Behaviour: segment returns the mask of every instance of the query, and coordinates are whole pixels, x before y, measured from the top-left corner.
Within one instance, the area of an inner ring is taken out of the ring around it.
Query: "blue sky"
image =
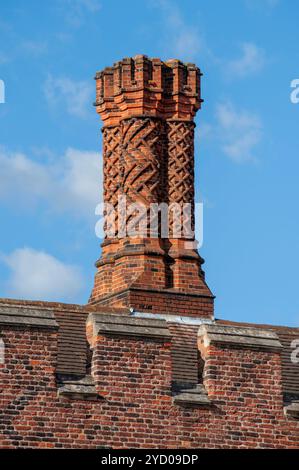
[[[298,274],[299,254],[298,182],[299,106],[290,102],[290,82],[299,76],[298,5],[290,0],[209,0],[186,0],[182,1],[162,0],[129,1],[97,0],[52,0],[46,3],[35,0],[9,0],[0,4],[0,79],[5,82],[6,102],[0,105],[0,296],[86,303],[92,286],[95,261],[99,254],[99,242],[94,233],[95,218],[94,211],[101,185],[101,145],[100,122],[93,107],[95,72],[124,57],[143,54],[164,59],[175,58],[196,63],[204,73],[202,84],[204,104],[196,119],[196,198],[204,201],[204,241],[201,253],[206,260],[205,268],[207,281],[216,296],[216,316],[233,320],[296,325],[299,320]]]

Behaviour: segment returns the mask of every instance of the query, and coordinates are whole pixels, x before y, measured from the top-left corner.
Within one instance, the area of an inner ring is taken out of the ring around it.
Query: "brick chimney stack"
[[[105,225],[106,236],[102,246],[102,255],[96,264],[97,270],[90,303],[121,307],[130,307],[137,311],[213,318],[213,296],[206,284],[201,266],[204,261],[197,252],[193,234],[194,224],[194,117],[202,102],[200,95],[200,70],[193,64],[184,64],[177,60],[163,61],[139,55],[133,58],[126,58],[96,74],[96,109],[103,121],[104,201],[107,205]],[[154,209],[160,205],[169,207],[167,236],[162,225],[161,214]],[[143,216],[139,213],[140,225],[136,224],[136,206],[145,208]],[[181,216],[174,218],[174,207],[182,209]],[[140,228],[132,236],[132,226]],[[189,225],[188,233],[182,229]]]

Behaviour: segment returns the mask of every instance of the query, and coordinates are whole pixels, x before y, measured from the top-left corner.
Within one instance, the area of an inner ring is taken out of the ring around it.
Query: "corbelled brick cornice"
[[[157,58],[151,59],[143,55],[139,55],[132,58],[127,58],[115,63],[113,67],[107,67],[102,71],[96,74],[96,78],[97,89],[95,106],[103,121],[105,126],[116,125],[121,120],[126,118],[144,115],[166,119],[178,119],[191,120],[201,105],[200,88],[200,81],[201,71],[193,64],[184,64],[178,60],[171,60],[164,62]]]

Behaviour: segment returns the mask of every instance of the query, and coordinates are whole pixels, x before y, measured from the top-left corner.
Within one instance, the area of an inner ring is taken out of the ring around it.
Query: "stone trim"
[[[282,346],[276,333],[270,330],[245,327],[225,326],[221,326],[213,324],[204,324],[199,327],[198,336],[203,338],[203,344],[205,348],[211,344],[225,344],[245,348],[255,348],[268,350],[281,351]]]
[[[0,326],[19,326],[39,328],[56,329],[60,328],[55,319],[54,312],[48,310],[30,307],[7,305],[0,305]]]
[[[284,413],[286,417],[288,417],[293,418],[298,420],[299,418],[299,400],[295,400],[288,405],[284,407]]]
[[[82,378],[78,377],[68,378],[62,378],[62,377],[58,379],[58,391],[57,393],[58,397],[66,397],[72,399],[83,400],[95,400],[98,398],[98,394],[96,390],[95,385],[91,376],[89,375]]]
[[[176,395],[175,395],[173,400],[174,404],[183,405],[192,405],[209,406],[211,403],[207,395],[207,393],[203,385],[198,383],[197,387],[189,389],[183,389]]]
[[[161,320],[138,318],[122,315],[110,315],[90,313],[87,322],[87,326],[93,325],[93,336],[103,335],[104,334],[120,336],[134,336],[142,338],[153,338],[170,340],[171,336],[165,320]]]

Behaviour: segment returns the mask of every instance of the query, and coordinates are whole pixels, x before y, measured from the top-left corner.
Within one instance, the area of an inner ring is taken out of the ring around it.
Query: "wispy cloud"
[[[63,300],[65,301],[70,300],[74,301],[84,286],[84,279],[78,267],[61,261],[46,252],[40,251],[25,247],[17,249],[8,255],[1,255],[0,260],[10,269],[9,277],[6,283],[6,295],[20,298],[38,300]]]
[[[11,153],[0,149],[0,164],[1,168],[0,179],[0,204],[5,204],[11,206],[22,204],[22,211],[35,205],[45,204],[51,211],[58,213],[65,212],[74,217],[85,218],[93,217],[96,204],[99,202],[101,194],[101,184],[100,157],[97,152],[76,150],[69,147],[63,156],[59,158],[48,160],[46,155],[43,163],[32,159],[22,153]]]
[[[0,65],[4,65],[5,63],[9,62],[9,58],[8,58],[7,54],[4,53],[0,51]]]
[[[36,58],[41,56],[42,55],[47,52],[48,46],[46,42],[44,41],[24,40],[21,44],[21,48],[27,53]]]
[[[101,8],[101,2],[98,0],[59,0],[60,8],[61,6],[64,10],[66,20],[69,24],[75,28],[79,28],[86,20],[86,15],[90,14],[94,14],[98,12]]]
[[[239,58],[231,60],[224,64],[224,72],[227,77],[231,79],[236,78],[242,78],[256,73],[260,71],[264,66],[266,62],[266,58],[265,51],[261,48],[257,47],[254,43],[243,43],[241,46],[241,54]]]
[[[150,3],[159,10],[163,18],[163,27],[161,31],[161,45],[165,50],[165,54],[173,55],[173,58],[178,58],[185,61],[194,59],[203,48],[207,49],[202,35],[197,26],[191,24],[186,21],[178,5],[170,0],[154,0]]]
[[[92,101],[93,90],[92,85],[89,81],[76,81],[66,77],[55,78],[51,75],[49,75],[44,85],[44,93],[49,106],[53,109],[59,108],[59,110],[64,109],[69,114],[76,117],[83,118],[83,119],[87,117],[89,108]]]
[[[232,160],[237,163],[256,162],[257,158],[254,152],[262,137],[262,124],[259,117],[249,111],[243,110],[238,110],[229,102],[225,102],[218,105],[216,111],[216,115],[219,139],[222,151]]]
[[[280,0],[245,0],[245,3],[247,7],[252,9],[263,8],[271,8],[271,9],[275,7],[279,4]]]
[[[4,65],[4,64],[18,60],[22,60],[23,58],[38,59],[42,56],[48,52],[48,43],[45,41],[41,41],[21,38],[14,34],[9,45],[9,40],[5,45],[5,51],[3,50],[0,51],[0,65]]]

